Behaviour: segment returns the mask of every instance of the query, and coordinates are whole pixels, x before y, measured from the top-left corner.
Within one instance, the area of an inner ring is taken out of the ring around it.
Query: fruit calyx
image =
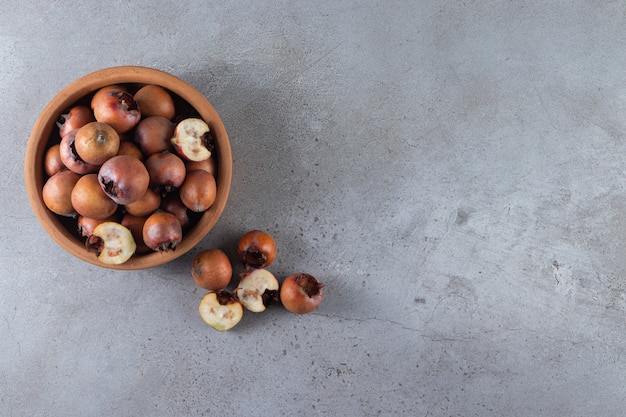
[[[210,130],[208,131],[202,135],[201,140],[202,144],[206,147],[209,152],[212,153],[215,151],[215,146],[213,132]]]
[[[87,239],[85,243],[86,247],[89,252],[95,252],[96,256],[100,256],[104,248],[104,241],[101,237],[91,234]]]
[[[245,265],[252,268],[259,268],[265,265],[267,259],[267,255],[255,247],[253,247],[249,250],[244,251],[241,255]]]
[[[216,298],[220,305],[227,305],[233,302],[237,302],[239,301],[235,294],[230,292],[226,290],[221,290],[216,292]]]
[[[169,241],[161,243],[162,244],[157,245],[156,250],[156,251],[161,252],[174,251],[176,248],[179,242],[178,240],[172,240],[174,241]]]
[[[113,197],[117,197],[119,193],[119,189],[115,186],[115,181],[108,177],[102,177],[101,179],[101,183],[103,186],[106,193],[107,194]]]
[[[324,284],[318,281],[316,278],[309,274],[305,273],[299,273],[294,279],[298,285],[308,297],[313,297],[319,294],[324,286]]]
[[[126,110],[131,111],[138,110],[139,108],[136,102],[131,94],[125,91],[119,91],[115,94],[120,103]]]
[[[277,304],[279,301],[279,290],[274,290],[266,289],[262,295],[262,301],[265,306],[268,307],[271,305]]]

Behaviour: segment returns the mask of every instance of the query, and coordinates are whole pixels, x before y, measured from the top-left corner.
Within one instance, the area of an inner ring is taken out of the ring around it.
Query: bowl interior
[[[232,173],[232,157],[229,140],[221,119],[209,101],[197,90],[182,80],[168,73],[150,68],[129,66],[101,69],[76,80],[59,92],[46,106],[34,124],[26,149],[24,165],[25,184],[31,205],[35,214],[43,227],[53,240],[69,253],[88,263],[107,268],[127,270],[148,268],[164,264],[178,258],[198,244],[214,226],[225,208],[230,188]],[[202,214],[193,228],[187,231],[176,250],[167,252],[154,252],[143,255],[136,255],[123,264],[117,265],[107,265],[99,262],[94,254],[87,251],[84,242],[70,226],[70,221],[49,211],[43,202],[42,191],[46,178],[43,167],[43,160],[46,150],[55,139],[51,139],[55,123],[61,114],[75,104],[88,104],[91,97],[99,88],[113,84],[125,84],[134,90],[145,84],[155,84],[167,88],[174,98],[178,114],[197,115],[208,123],[214,133],[217,158],[217,194],[214,204]]]

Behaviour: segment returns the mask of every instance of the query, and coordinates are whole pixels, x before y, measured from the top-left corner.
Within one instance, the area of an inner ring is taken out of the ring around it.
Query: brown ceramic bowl
[[[215,109],[203,95],[184,81],[172,75],[155,69],[133,66],[121,66],[99,70],[82,77],[67,86],[57,94],[43,110],[35,123],[28,142],[25,155],[24,170],[26,189],[34,212],[43,227],[53,240],[69,253],[86,262],[111,269],[134,270],[149,268],[167,263],[183,255],[201,241],[214,226],[224,210],[230,189],[232,173],[232,156],[229,140],[223,124]],[[126,262],[119,265],[107,265],[99,262],[95,254],[86,250],[84,240],[80,238],[71,219],[58,216],[46,208],[42,198],[42,188],[47,178],[43,166],[43,158],[48,147],[59,140],[55,121],[74,104],[88,104],[91,97],[99,88],[114,84],[123,84],[135,89],[147,84],[158,84],[171,92],[176,104],[177,114],[194,115],[204,119],[210,126],[215,136],[217,160],[217,195],[214,204],[205,212],[198,217],[194,226],[184,234],[182,241],[174,251],[164,252],[152,252],[142,255],[135,255]]]

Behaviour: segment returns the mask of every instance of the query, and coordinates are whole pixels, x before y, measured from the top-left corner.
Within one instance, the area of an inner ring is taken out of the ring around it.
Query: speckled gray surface
[[[460,2],[290,1],[228,1],[138,2],[8,2],[0,15],[0,102],[4,145],[0,157],[0,192],[5,209],[0,232],[0,414],[4,416],[313,416],[504,416],[622,416],[626,403],[625,329],[626,287],[624,162],[626,158],[626,6],[620,2]],[[142,65],[167,71],[191,83],[209,99],[221,115],[231,138],[235,174],[227,209],[213,231],[195,249],[170,265],[137,272],[112,271],[88,265],[62,252],[38,224],[25,194],[22,166],[25,144],[40,110],[69,82],[94,70],[115,65]],[[310,272],[326,283],[325,301],[313,315],[294,316],[277,307],[263,314],[246,314],[239,326],[224,334],[212,330],[200,320],[196,309],[203,294],[189,277],[192,258],[203,248],[222,247],[232,256],[239,235],[252,228],[268,230],[278,240],[278,261],[269,268],[280,278],[299,269]]]

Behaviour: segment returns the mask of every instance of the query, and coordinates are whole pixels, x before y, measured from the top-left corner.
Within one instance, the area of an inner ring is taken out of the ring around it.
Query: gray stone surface
[[[424,2],[328,1],[225,1],[149,2],[4,2],[0,16],[0,103],[4,143],[0,157],[0,194],[5,208],[0,231],[0,414],[4,416],[329,416],[623,416],[626,403],[625,327],[626,289],[624,160],[626,153],[626,7],[623,2],[569,1]],[[165,70],[188,81],[209,98],[222,116],[232,142],[234,175],[228,207],[212,233],[194,250],[170,265],[137,272],[112,271],[88,265],[61,251],[38,224],[26,197],[22,172],[24,148],[32,125],[47,102],[69,82],[94,70],[115,65],[143,65]],[[203,248],[222,247],[232,256],[238,236],[253,227],[270,231],[278,241],[279,257],[270,270],[280,277],[302,269],[326,282],[326,298],[317,313],[299,317],[276,307],[264,314],[246,314],[238,327],[222,335],[203,324],[196,311],[202,294],[188,274],[193,256]]]

